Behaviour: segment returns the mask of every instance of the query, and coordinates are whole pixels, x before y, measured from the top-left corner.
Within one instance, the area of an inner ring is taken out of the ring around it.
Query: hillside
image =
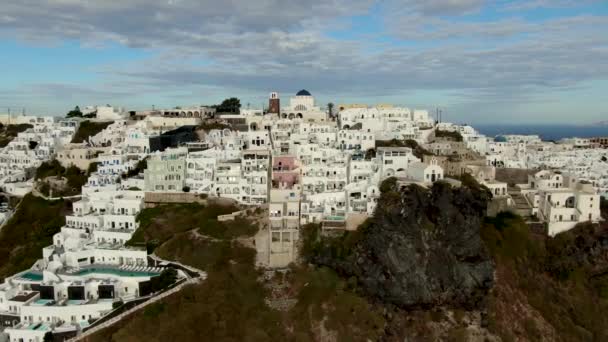
[[[36,260],[42,257],[42,248],[52,244],[52,236],[58,232],[65,222],[65,215],[69,212],[71,204],[62,200],[54,201],[47,201],[29,194],[22,199],[15,213],[0,231],[0,280],[15,273],[30,268]]]
[[[0,124],[0,148],[5,147],[11,141],[20,133],[28,129],[34,127],[30,124],[18,124],[16,125],[12,124],[6,125]]]
[[[95,122],[88,120],[86,120],[81,122],[71,142],[74,143],[81,143],[87,141],[89,137],[94,136],[113,123],[112,121],[108,122]]]
[[[227,223],[217,221],[217,214],[234,211],[233,207],[190,205],[170,205],[144,210],[140,215],[141,226],[131,244],[147,243],[161,257],[178,261],[204,269],[208,272],[208,279],[199,285],[192,286],[166,299],[91,337],[88,341],[189,341],[200,340],[202,336],[211,341],[254,341],[318,340],[330,336],[346,338],[353,335],[376,340],[384,327],[384,319],[365,299],[348,290],[350,285],[331,270],[324,268],[295,267],[284,273],[267,275],[254,267],[255,250],[250,247],[256,230],[253,223],[265,216],[267,212],[252,212],[246,217]]]
[[[384,186],[378,213],[357,231],[331,237],[323,236],[315,224],[302,228],[302,255],[307,261],[281,272],[265,272],[254,267],[253,236],[267,212],[257,209],[234,221],[219,222],[216,216],[234,211],[239,208],[214,204],[169,205],[144,210],[138,218],[141,225],[130,244],[145,245],[159,256],[195,266],[208,271],[208,279],[173,295],[92,336],[88,341],[188,341],[193,340],[234,341],[327,341],[451,341],[599,341],[607,339],[608,281],[608,227],[581,226],[554,239],[533,235],[519,217],[503,214],[495,218],[483,218],[480,210],[488,194],[474,183],[457,190],[441,183],[428,190],[415,187],[398,189],[389,181]],[[27,195],[14,217],[0,233],[0,277],[29,267],[62,224],[68,202],[49,202]]]

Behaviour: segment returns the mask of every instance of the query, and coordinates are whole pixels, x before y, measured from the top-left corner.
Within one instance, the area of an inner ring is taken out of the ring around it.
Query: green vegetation
[[[211,120],[207,119],[202,122],[197,128],[197,129],[202,130],[206,132],[208,132],[215,129],[218,130],[231,129],[231,125],[222,122],[215,119]]]
[[[75,134],[71,142],[74,143],[81,143],[87,141],[89,137],[94,136],[114,122],[94,122],[87,120],[81,122],[76,133]]]
[[[136,176],[143,172],[147,167],[147,157],[143,159],[138,161],[135,167],[135,168],[129,170],[125,176],[123,173],[123,178],[132,177]]]
[[[138,218],[143,228],[138,234],[140,239],[159,241],[155,253],[163,258],[178,261],[207,271],[209,277],[202,283],[186,287],[179,292],[134,314],[130,317],[93,336],[89,341],[135,341],[168,340],[191,341],[203,339],[213,341],[307,341],[320,339],[319,328],[337,336],[338,341],[375,341],[382,335],[385,323],[381,312],[356,292],[356,284],[339,278],[336,273],[326,268],[293,267],[283,276],[279,273],[263,286],[261,272],[254,266],[255,250],[244,246],[234,238],[253,235],[257,231],[244,217],[227,222],[218,222],[216,216],[236,211],[236,208],[189,204],[164,206],[144,210]],[[268,306],[265,299],[273,297],[267,286],[286,287],[288,297],[297,299],[297,304],[285,311],[278,311]]]
[[[39,187],[39,191],[46,196],[50,195],[51,187],[53,191],[53,197],[79,195],[82,186],[86,184],[89,174],[72,165],[67,168],[63,167],[56,159],[50,160],[52,161],[43,162],[36,171],[35,178],[37,179],[44,180],[48,177],[53,176],[59,178],[64,177],[67,181],[65,187],[52,187],[48,181],[44,181]],[[93,170],[90,166],[88,170]]]
[[[241,104],[239,99],[235,97],[231,97],[224,100],[221,104],[216,106],[216,111],[219,113],[234,113],[239,114],[240,112]]]
[[[15,125],[11,124],[7,125],[0,124],[0,148],[5,147],[11,141],[20,133],[30,128],[33,128],[33,125],[27,124],[21,124]]]
[[[93,173],[97,172],[99,164],[98,162],[91,162],[87,170],[87,174],[89,175]]]
[[[73,110],[69,111],[66,115],[66,118],[81,117],[83,117],[83,114],[80,109],[79,106],[76,106]]]
[[[50,161],[44,162],[40,165],[36,171],[35,178],[38,179],[43,179],[47,177],[54,176],[59,176],[65,174],[65,168],[55,158]]]
[[[321,237],[321,226],[317,224],[310,224],[303,226],[300,233],[302,242],[301,246],[300,253],[304,260],[310,261],[314,256],[322,254],[330,257],[335,260],[345,260],[353,251],[353,249],[367,230],[370,224],[369,218],[355,231],[344,231],[340,236],[326,237]]]
[[[324,267],[317,268],[310,266],[293,267],[287,275],[291,286],[291,290],[297,293],[297,303],[287,314],[288,326],[292,327],[295,341],[311,341],[320,340],[317,332],[318,326],[323,325],[325,329],[337,335],[337,341],[377,341],[384,334],[385,320],[380,309],[373,306],[362,296],[357,293],[356,280],[352,279],[345,280],[341,278],[331,269]]]
[[[159,256],[204,269],[209,273],[207,279],[199,284],[186,287],[179,292],[147,308],[93,336],[89,341],[195,341],[204,336],[204,340],[217,341],[238,341],[246,337],[248,341],[279,341],[286,340],[286,331],[282,326],[280,313],[269,308],[264,301],[269,291],[257,280],[262,274],[254,267],[255,251],[229,239],[217,240],[209,237],[193,235],[192,229],[201,228],[201,224],[219,224],[215,218],[219,215],[234,212],[235,207],[202,206],[193,204],[164,206],[144,210],[139,217],[142,229],[138,233],[140,238],[159,241],[159,247],[155,250]]]
[[[330,119],[333,119],[334,117],[334,111],[333,111],[335,106],[334,105],[332,102],[329,102],[327,105],[328,115]]]
[[[137,218],[140,224],[140,226],[127,243],[127,245],[160,245],[172,238],[175,234],[187,232],[193,230],[199,230],[202,234],[209,235],[215,238],[220,238],[235,237],[235,234],[246,233],[256,233],[251,231],[252,224],[246,224],[244,229],[237,225],[244,222],[240,220],[235,224],[216,221],[218,216],[228,214],[238,210],[235,206],[224,206],[212,204],[205,206],[195,203],[190,204],[179,204],[160,206],[153,208],[147,208],[140,212]]]
[[[65,223],[65,215],[68,210],[68,203],[62,200],[54,201],[47,201],[29,194],[23,198],[15,213],[0,231],[0,279],[31,267],[37,259],[42,258],[42,248],[52,244],[52,238]]]
[[[162,290],[168,287],[176,282],[177,278],[177,271],[173,268],[167,268],[161,272],[161,274],[157,277],[152,277],[150,281],[151,292],[157,292]]]
[[[464,140],[463,139],[462,135],[458,132],[454,131],[436,130],[435,133],[435,137],[438,138],[443,138],[458,142],[462,142]]]
[[[602,261],[587,254],[606,230],[590,225],[582,225],[570,231],[558,235],[554,238],[536,237],[531,234],[529,228],[521,218],[512,214],[502,213],[495,218],[487,220],[481,232],[486,245],[496,260],[497,266],[498,281],[488,301],[490,329],[505,339],[511,338],[516,324],[525,332],[523,338],[529,340],[538,340],[545,334],[539,325],[531,320],[539,317],[511,313],[517,305],[529,306],[531,310],[536,310],[542,319],[547,322],[561,340],[565,341],[596,340],[608,340],[608,317],[604,314],[608,309],[608,279],[597,274]],[[521,302],[516,304],[517,298],[526,298]]]

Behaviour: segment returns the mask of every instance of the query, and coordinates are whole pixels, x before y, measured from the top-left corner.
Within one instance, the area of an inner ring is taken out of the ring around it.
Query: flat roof
[[[26,302],[37,295],[38,295],[38,292],[30,292],[26,294],[20,294],[10,299],[10,301],[22,302]]]

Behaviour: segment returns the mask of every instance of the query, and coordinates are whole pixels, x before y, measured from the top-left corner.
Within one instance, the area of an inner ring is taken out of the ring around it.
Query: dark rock
[[[448,183],[437,182],[430,190],[411,185],[399,191],[396,184],[390,185],[390,190],[383,193],[380,199],[373,219],[369,225],[355,234],[361,234],[347,257],[336,258],[330,250],[323,250],[314,257],[314,263],[330,266],[345,275],[357,277],[360,284],[367,293],[385,302],[408,308],[442,305],[453,305],[461,307],[477,307],[493,284],[493,263],[480,236],[480,229],[490,195],[482,189],[465,186],[453,189]]]

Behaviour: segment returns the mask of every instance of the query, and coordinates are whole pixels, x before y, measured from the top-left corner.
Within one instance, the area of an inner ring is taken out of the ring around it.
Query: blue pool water
[[[38,299],[33,303],[36,305],[44,306],[45,305],[53,301],[54,300],[46,299]]]
[[[27,272],[23,274],[19,277],[34,281],[42,281],[43,279],[43,275],[41,274],[31,272]]]
[[[119,269],[109,268],[85,268],[72,274],[80,276],[96,273],[99,274],[107,274],[120,276],[125,277],[150,277],[157,276],[161,273],[153,272],[131,271]]]

